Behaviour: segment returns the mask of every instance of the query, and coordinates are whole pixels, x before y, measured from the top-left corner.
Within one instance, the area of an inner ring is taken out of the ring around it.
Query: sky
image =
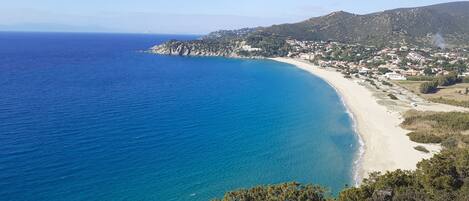
[[[195,34],[203,34],[222,29],[235,29],[247,27],[266,26],[276,24],[296,22],[341,10],[357,14],[364,14],[402,7],[413,7],[448,2],[443,0],[319,0],[4,0],[0,7],[0,31],[57,31],[80,32],[109,32],[142,33]]]

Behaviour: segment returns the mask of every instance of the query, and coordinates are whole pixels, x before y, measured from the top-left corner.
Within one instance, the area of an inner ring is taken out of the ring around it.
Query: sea
[[[353,121],[336,91],[323,80],[291,65],[269,60],[234,59],[217,57],[186,57],[155,55],[144,52],[152,46],[171,39],[186,40],[195,39],[200,36],[137,34],[0,32],[0,201],[112,201],[116,200],[139,201],[149,200],[164,201],[199,201],[222,197],[226,191],[262,185],[296,181],[323,185],[334,195],[345,186],[354,184],[355,161],[360,147]]]

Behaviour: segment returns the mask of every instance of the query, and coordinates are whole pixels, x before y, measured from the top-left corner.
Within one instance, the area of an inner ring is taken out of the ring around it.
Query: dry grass
[[[422,112],[414,110],[411,110],[404,114],[405,121],[401,125],[402,127],[412,131],[414,131],[408,134],[412,141],[423,143],[441,143],[445,146],[450,147],[464,147],[469,145],[469,123],[469,113],[455,112],[443,113],[445,112]]]
[[[435,102],[443,103],[452,105],[463,106],[463,107],[469,104],[469,94],[465,95],[460,92],[465,92],[466,88],[469,88],[469,83],[461,83],[450,86],[443,87],[439,87],[437,93],[425,94],[420,93],[419,88],[421,84],[426,81],[395,81],[394,83],[422,97],[427,100]]]

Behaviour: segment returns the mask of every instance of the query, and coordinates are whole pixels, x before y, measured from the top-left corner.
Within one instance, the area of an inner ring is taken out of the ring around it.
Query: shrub
[[[389,82],[383,80],[382,83],[384,85],[393,87],[392,86],[394,85]]]
[[[420,87],[420,92],[424,94],[433,93],[435,93],[437,91],[438,83],[437,81],[432,81],[430,82],[426,82],[421,84]]]
[[[411,140],[415,142],[422,143],[440,143],[442,142],[442,138],[436,135],[427,133],[419,132],[412,132],[408,134],[408,135],[410,139]]]
[[[469,196],[469,149],[456,148],[444,150],[429,159],[426,159],[418,163],[415,171],[407,171],[399,170],[383,173],[372,173],[364,180],[360,186],[356,187],[347,188],[341,191],[337,199],[326,196],[324,188],[312,185],[303,185],[296,183],[290,183],[275,185],[254,187],[250,189],[244,189],[226,193],[222,200],[223,201],[324,201],[328,200],[333,201],[401,201],[405,200],[412,201],[444,201],[448,200],[463,201],[467,201]],[[214,201],[221,201],[218,198]]]
[[[433,81],[435,78],[435,76],[408,76],[406,79],[409,81]]]
[[[442,76],[440,76],[437,78],[438,82],[438,85],[443,86],[448,86],[453,85],[459,82],[461,80],[457,77],[459,76],[455,73],[450,73],[450,74]]]
[[[446,139],[441,143],[443,147],[450,148],[455,148],[457,147],[459,143],[458,144],[459,140],[455,137],[451,137]]]
[[[415,147],[414,148],[414,149],[425,153],[429,153],[431,151],[427,151],[429,150],[427,149],[423,146],[419,145]]]
[[[236,191],[226,193],[223,199],[216,199],[212,201],[264,201],[285,200],[308,201],[326,201],[326,191],[322,187],[311,185],[302,185],[298,183],[288,183],[276,185],[262,186],[255,187],[250,189],[243,189]]]
[[[378,72],[381,74],[385,74],[389,72],[390,72],[392,71],[387,68],[378,68]]]

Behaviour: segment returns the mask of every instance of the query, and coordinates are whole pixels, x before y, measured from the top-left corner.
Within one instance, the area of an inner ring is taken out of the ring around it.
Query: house
[[[361,75],[368,74],[370,70],[370,69],[363,67],[359,70],[359,74],[363,74]]]
[[[415,69],[410,69],[405,71],[402,73],[406,76],[415,76],[420,74],[420,71],[414,70]]]

